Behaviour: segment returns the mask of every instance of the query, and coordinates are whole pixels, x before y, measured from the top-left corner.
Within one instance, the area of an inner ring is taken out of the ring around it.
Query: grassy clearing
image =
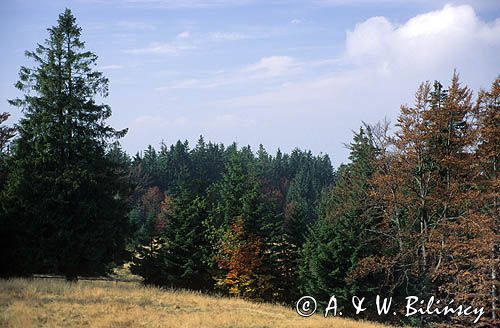
[[[282,327],[286,328],[301,327],[380,328],[385,326],[372,323],[355,321],[338,318],[324,318],[318,315],[307,318],[301,318],[292,310],[282,306],[267,304],[254,303],[239,299],[207,296],[199,293],[184,291],[167,291],[155,288],[144,287],[135,283],[118,283],[103,281],[82,281],[72,284],[58,279],[12,279],[10,280],[0,280],[0,327],[161,327]]]

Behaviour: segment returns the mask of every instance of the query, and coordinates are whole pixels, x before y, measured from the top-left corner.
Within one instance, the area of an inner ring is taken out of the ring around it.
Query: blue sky
[[[31,50],[47,36],[46,28],[55,24],[59,13],[67,7],[72,10],[83,30],[82,38],[89,49],[99,55],[99,67],[110,80],[110,95],[106,100],[113,108],[111,124],[117,128],[129,127],[129,134],[120,142],[130,154],[145,149],[149,143],[156,147],[163,139],[168,145],[182,138],[194,143],[200,134],[215,142],[250,144],[254,149],[261,143],[272,153],[279,147],[287,152],[296,147],[329,154],[335,166],[347,160],[347,151],[343,146],[363,121],[373,123],[386,117],[394,123],[401,104],[411,104],[415,90],[421,81],[438,79],[447,84],[455,67],[461,75],[462,80],[475,90],[488,87],[500,71],[500,1],[490,1],[316,0],[292,1],[254,0],[104,0],[48,1],[7,0],[0,3],[0,42],[3,46],[0,65],[0,111],[12,112],[12,123],[22,115],[5,101],[18,95],[14,86],[20,65],[31,65],[22,53]]]

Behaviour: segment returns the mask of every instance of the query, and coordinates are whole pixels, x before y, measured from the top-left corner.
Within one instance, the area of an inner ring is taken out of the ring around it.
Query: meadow
[[[307,318],[300,317],[292,309],[279,305],[251,302],[242,299],[210,296],[195,292],[145,287],[138,283],[128,282],[94,281],[80,281],[76,283],[67,282],[61,279],[10,279],[0,281],[0,327],[177,327],[284,327],[289,328],[300,327],[373,328],[387,327],[379,324],[332,317],[327,318],[317,315]]]

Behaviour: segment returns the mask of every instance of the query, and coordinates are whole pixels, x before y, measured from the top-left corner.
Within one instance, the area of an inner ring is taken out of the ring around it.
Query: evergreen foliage
[[[360,128],[359,132],[354,134],[353,141],[349,146],[351,163],[343,166],[337,171],[335,186],[325,193],[320,211],[321,216],[313,227],[303,248],[299,272],[301,292],[308,295],[315,295],[325,302],[329,300],[329,295],[336,295],[340,304],[350,304],[352,294],[360,297],[369,296],[374,286],[354,276],[356,270],[362,259],[374,254],[374,245],[372,241],[373,230],[375,230],[380,213],[369,197],[371,187],[369,181],[374,172],[373,164],[376,157],[376,148],[373,143],[370,127]],[[343,313],[352,314],[346,309],[342,309]]]
[[[25,54],[37,64],[33,68],[21,67],[17,87],[25,96],[9,101],[12,105],[21,108],[26,116],[19,121],[18,132],[19,136],[14,143],[9,167],[11,172],[3,197],[4,209],[3,225],[7,230],[7,254],[11,254],[5,274],[25,274],[33,272],[51,272],[63,274],[69,279],[75,279],[79,275],[93,275],[105,273],[124,245],[127,228],[126,219],[127,186],[118,164],[111,159],[109,152],[112,141],[123,136],[127,130],[117,131],[104,122],[111,114],[110,106],[96,103],[97,96],[108,96],[108,80],[99,72],[94,70],[97,58],[95,54],[84,50],[84,44],[80,39],[80,30],[70,10],[66,10],[59,18],[57,26],[48,29],[49,38],[34,51]]]

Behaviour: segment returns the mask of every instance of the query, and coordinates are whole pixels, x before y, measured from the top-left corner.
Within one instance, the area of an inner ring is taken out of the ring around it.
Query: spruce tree
[[[80,40],[81,30],[70,10],[66,9],[59,17],[57,25],[48,29],[49,37],[33,51],[25,54],[36,63],[32,68],[21,67],[16,86],[25,96],[9,101],[12,105],[21,109],[25,116],[19,121],[18,138],[14,143],[10,177],[6,187],[4,204],[6,211],[5,222],[12,230],[13,240],[6,251],[14,257],[9,274],[44,272],[62,274],[72,281],[79,275],[95,275],[105,273],[124,245],[124,234],[126,230],[126,193],[128,189],[117,162],[108,153],[113,141],[125,135],[126,130],[117,131],[104,122],[112,115],[109,105],[98,103],[97,98],[108,96],[108,79],[95,69],[97,55],[84,49],[84,42]]]
[[[15,133],[15,128],[2,125],[9,118],[10,114],[6,112],[3,113],[0,113],[0,190],[2,190],[4,186],[5,180],[7,176],[7,171],[6,162],[9,152],[8,146],[10,141]]]
[[[335,186],[324,195],[320,208],[320,216],[312,228],[302,249],[299,272],[300,280],[300,288],[303,293],[314,295],[324,301],[328,301],[329,297],[334,294],[341,304],[348,304],[352,295],[368,296],[372,287],[368,282],[357,278],[356,271],[361,261],[374,253],[371,231],[376,224],[380,214],[372,202],[369,195],[370,189],[369,181],[374,171],[373,167],[376,156],[376,150],[374,146],[369,128],[365,129],[361,128],[354,136],[353,141],[349,146],[351,163],[341,166],[337,173]],[[347,308],[342,310],[347,315],[351,314]]]
[[[174,212],[171,220],[167,221],[163,237],[165,240],[166,244],[162,251],[162,257],[167,285],[179,288],[184,288],[198,290],[209,290],[213,285],[211,278],[208,273],[208,265],[206,259],[208,250],[202,222],[206,215],[206,208],[205,199],[198,197],[193,198],[183,188],[174,206]]]

